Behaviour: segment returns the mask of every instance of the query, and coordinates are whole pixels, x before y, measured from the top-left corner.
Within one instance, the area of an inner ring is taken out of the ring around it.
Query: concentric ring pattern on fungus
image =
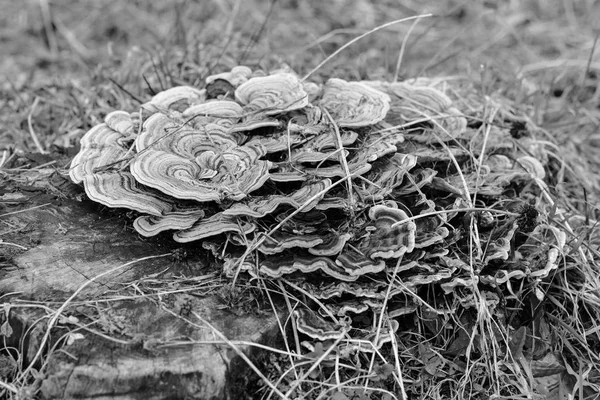
[[[301,81],[292,71],[276,71],[270,74],[244,67],[208,77],[204,88],[174,87],[158,94],[138,110],[114,111],[81,138],[81,150],[71,163],[70,178],[84,185],[88,198],[109,207],[126,208],[140,213],[132,226],[145,238],[170,231],[177,242],[197,242],[200,248],[210,249],[225,274],[284,280],[318,300],[318,305],[301,307],[292,313],[299,331],[313,342],[344,338],[349,350],[370,352],[388,342],[400,324],[395,320],[423,308],[443,313],[456,307],[475,307],[475,290],[492,310],[498,305],[498,293],[517,279],[541,280],[557,267],[559,252],[565,244],[564,232],[537,221],[535,209],[542,195],[545,166],[535,158],[530,138],[515,139],[499,125],[485,129],[469,120],[482,120],[478,110],[460,111],[460,106],[438,81],[423,79],[407,82],[350,82],[334,78],[322,84]],[[369,334],[369,323],[383,315],[390,319],[378,336]],[[476,228],[476,243],[465,239]]]

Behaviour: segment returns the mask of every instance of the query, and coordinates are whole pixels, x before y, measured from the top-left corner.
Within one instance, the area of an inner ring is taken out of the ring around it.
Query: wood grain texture
[[[155,399],[178,398],[224,399],[240,392],[240,360],[238,355],[227,345],[218,343],[219,337],[194,314],[207,321],[230,340],[268,343],[276,337],[276,323],[273,314],[234,315],[224,309],[214,290],[196,291],[192,295],[173,290],[174,276],[185,275],[191,280],[204,276],[218,277],[218,272],[206,263],[199,252],[183,262],[167,257],[140,262],[99,279],[80,293],[72,303],[86,301],[85,306],[69,307],[69,315],[79,315],[81,322],[90,323],[89,329],[76,330],[85,337],[46,357],[48,362],[40,393],[43,398],[88,399]],[[13,180],[5,180],[0,191],[0,222],[5,233],[0,251],[0,294],[15,293],[9,297],[11,303],[18,304],[18,300],[52,302],[54,310],[88,280],[119,265],[147,256],[168,253],[182,245],[163,239],[144,240],[131,229],[131,218],[126,218],[124,212],[106,210],[88,201],[76,201],[69,191],[79,192],[76,186],[57,190],[50,173],[46,175],[37,172],[34,184],[23,185]],[[12,337],[7,338],[5,346],[18,346],[22,335],[30,326],[37,336],[28,338],[24,356],[29,360],[37,350],[45,322],[36,323],[41,314],[17,308],[12,309],[8,318],[15,328]],[[155,295],[102,302],[108,295],[113,296],[128,283],[153,275],[153,284],[158,286]],[[52,331],[52,344],[68,330],[77,327],[60,324]],[[243,352],[251,351],[246,345],[238,345]],[[163,290],[161,281],[166,276]]]

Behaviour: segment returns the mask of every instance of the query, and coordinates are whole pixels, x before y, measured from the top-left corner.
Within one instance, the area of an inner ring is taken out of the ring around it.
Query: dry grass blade
[[[63,312],[73,299],[77,297],[86,287],[101,278],[140,262],[153,259],[171,256],[171,253],[165,253],[165,254],[143,257],[112,268],[88,280],[83,284],[66,300],[62,304],[56,311],[48,323],[46,331],[40,342],[38,350],[34,356],[31,359],[29,366],[22,372],[21,372],[15,382],[24,382],[33,368],[36,362],[41,356],[44,351],[52,330],[54,326]]]
[[[329,355],[344,338],[340,337],[316,359],[309,369],[295,382],[292,384],[286,393],[284,398],[289,399],[296,389],[304,382],[305,382],[312,372],[317,369],[320,365]]]
[[[348,197],[351,209],[352,217],[354,214],[355,201],[354,198],[354,189],[352,185],[352,180],[348,178],[351,175],[346,158],[344,155],[344,146],[343,146],[339,128],[337,124],[332,117],[328,110],[324,108],[323,110],[329,121],[332,126],[333,126],[337,144],[338,156],[341,164],[344,170],[345,175],[344,179],[347,185]]]
[[[40,98],[36,97],[31,107],[31,109],[27,118],[28,128],[29,128],[29,132],[36,147],[39,153],[44,154],[48,154],[48,153],[44,148],[39,140],[35,131],[33,127],[32,117],[36,107],[39,102]]]
[[[402,257],[400,257],[397,262],[395,266],[388,284],[383,302],[381,311],[379,315],[378,322],[376,329],[376,334],[375,338],[374,343],[378,343],[381,332],[386,315],[387,304],[390,298],[390,293],[393,285],[394,285],[400,266],[402,262]],[[368,371],[372,372],[375,361],[375,357],[376,353],[374,352],[370,360]],[[401,398],[405,399],[404,387],[401,384],[401,389],[403,397]],[[398,379],[402,379],[401,375],[399,375]],[[367,386],[365,382],[365,389]],[[399,367],[398,369],[399,373],[400,371]],[[391,336],[394,337],[393,333]]]
[[[39,3],[41,11],[44,29],[44,30],[50,51],[53,58],[58,58],[58,46],[56,36],[53,27],[53,23],[52,14],[48,0],[39,0]]]
[[[293,314],[295,307],[292,307],[289,294],[285,289],[281,281],[278,279],[277,283],[284,297],[285,302],[288,309],[288,317],[286,322],[290,320],[290,319]],[[292,323],[292,331],[294,339],[296,350],[296,354],[299,356],[301,353],[301,348],[298,331],[297,330],[295,324]],[[279,318],[277,318],[278,324],[281,332],[284,338],[287,336],[286,331],[282,325]],[[269,300],[274,311],[276,310],[272,301],[272,300],[269,294]],[[289,353],[289,347],[286,339],[285,341],[285,345]],[[291,357],[290,360],[293,365],[293,360]],[[262,279],[261,282],[264,286],[264,282]]]
[[[391,226],[393,227],[401,225],[414,220],[425,218],[436,215],[440,215],[455,212],[475,212],[486,211],[497,214],[517,217],[520,214],[508,211],[486,208],[466,207],[468,208],[456,208],[449,210],[443,210],[439,211],[429,212],[423,214],[412,216],[407,219],[400,221],[396,222]]]
[[[303,77],[301,81],[305,81],[317,71],[324,65],[335,57],[344,50],[356,42],[371,34],[394,25],[396,24],[423,18],[429,17],[433,14],[424,14],[416,16],[409,17],[396,20],[380,25],[361,35],[360,35],[348,42],[343,46],[342,46],[320,63]]]
[[[261,372],[241,349],[239,349],[237,345],[228,339],[227,337],[201,316],[195,312],[192,312],[193,315],[206,326],[210,328],[213,333],[217,336],[241,358],[247,363],[247,364],[271,389],[274,392],[284,400],[288,398],[272,384],[268,378]],[[165,307],[162,308],[167,312],[179,318],[184,319],[188,323],[195,326],[199,326],[193,322],[176,314]]]
[[[0,381],[0,388],[6,390],[10,391],[11,393],[18,394],[19,392],[17,388],[13,385],[8,383],[6,383],[1,380]]]
[[[407,43],[410,36],[413,30],[422,18],[418,18],[413,21],[405,36],[403,37],[398,58],[394,74],[393,82],[397,82],[402,64]]]
[[[52,204],[53,203],[46,203],[44,204],[43,204],[25,209],[17,211],[10,212],[8,213],[0,214],[0,217],[4,217],[6,216],[13,215],[21,213],[30,211],[36,209],[48,206]]]
[[[265,30],[265,28],[269,21],[271,17],[275,5],[278,0],[271,0],[270,2],[268,11],[259,29],[251,36],[250,41],[242,53],[239,59],[239,64],[243,64],[249,52],[258,42],[263,34]]]

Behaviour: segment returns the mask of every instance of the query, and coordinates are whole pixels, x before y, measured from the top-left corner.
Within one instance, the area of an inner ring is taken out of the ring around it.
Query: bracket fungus
[[[272,115],[279,114],[303,108],[308,105],[308,95],[304,89],[301,82],[295,75],[288,73],[280,73],[272,75],[252,78],[238,87],[235,92],[235,96],[237,101],[244,105],[245,112],[257,112],[266,115]]]
[[[368,257],[373,259],[377,258],[394,259],[402,257],[405,253],[410,252],[414,249],[416,225],[409,218],[405,212],[396,208],[390,207],[383,205],[377,205],[370,208],[368,216],[373,221],[368,224],[364,228],[366,232],[365,237],[361,241],[358,248]]]
[[[149,108],[157,107],[163,109],[170,109],[178,111],[182,111],[195,104],[203,102],[206,98],[206,91],[187,86],[177,86],[158,93],[154,96],[148,104]]]
[[[226,100],[214,100],[193,105],[184,110],[182,114],[184,117],[199,116],[209,116],[221,118],[240,118],[243,114],[244,111],[241,105],[240,105],[234,101]]]
[[[344,80],[336,78],[330,78],[324,86],[322,98],[320,102],[320,106],[329,111],[338,125],[345,128],[354,128],[370,126],[374,125],[381,121],[385,118],[390,107],[390,97],[385,93],[371,87],[360,82],[348,82]]]
[[[206,84],[209,85],[219,80],[223,80],[227,82],[234,87],[237,87],[244,83],[249,79],[252,74],[251,68],[244,66],[235,66],[228,72],[221,73],[208,76],[205,80]]]
[[[466,126],[468,111],[463,112],[439,82],[423,79],[410,82],[350,82],[332,77],[323,85],[302,81],[290,71],[276,71],[270,74],[236,66],[230,71],[207,77],[205,88],[180,86],[158,93],[137,112],[115,110],[82,137],[80,150],[71,163],[69,174],[74,182],[83,184],[89,199],[108,206],[128,208],[139,213],[132,226],[141,236],[150,237],[170,232],[176,242],[202,242],[197,247],[211,252],[229,277],[245,270],[250,276],[291,281],[318,301],[293,311],[298,331],[314,342],[339,339],[352,351],[373,351],[391,341],[399,327],[398,319],[419,310],[447,313],[449,309],[435,310],[436,295],[455,296],[454,307],[474,307],[473,288],[480,285],[510,291],[511,281],[544,279],[558,264],[561,250],[567,245],[564,232],[548,225],[537,225],[534,217],[500,218],[494,213],[520,196],[542,196],[546,160],[531,156],[540,153],[531,137],[511,139],[505,123],[494,125],[493,137],[483,139],[481,131]],[[471,215],[477,216],[478,240],[470,242],[462,238]],[[387,315],[386,328],[373,337],[370,326],[360,324],[358,320],[377,321]],[[498,303],[498,297],[484,290],[491,307]],[[474,198],[480,211],[468,211]],[[507,146],[509,139],[519,144]]]
[[[199,208],[195,210],[185,211],[177,211],[165,212],[162,216],[150,215],[144,215],[137,218],[134,222],[134,227],[138,233],[146,237],[154,236],[164,231],[173,230],[185,230],[190,228],[199,220],[205,216],[205,212]]]

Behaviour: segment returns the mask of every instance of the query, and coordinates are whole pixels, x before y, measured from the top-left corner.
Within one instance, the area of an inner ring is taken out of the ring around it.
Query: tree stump
[[[188,257],[183,260],[168,254],[177,250],[178,245],[170,240],[141,238],[133,230],[124,213],[104,209],[84,198],[82,190],[52,169],[27,169],[5,176],[0,191],[0,218],[2,233],[0,247],[0,292],[10,308],[6,315],[12,334],[5,334],[5,354],[11,346],[18,350],[26,365],[36,360],[35,368],[40,368],[40,358],[47,362],[40,386],[42,398],[147,399],[180,398],[220,399],[240,397],[251,370],[238,354],[242,351],[252,357],[257,354],[246,343],[255,342],[274,345],[278,332],[275,318],[271,312],[230,312],[219,294],[226,283],[193,245],[187,248]],[[68,304],[51,333],[42,357],[33,360],[54,311],[86,282],[87,286]],[[116,267],[155,254],[164,256],[132,263],[100,278],[94,278]],[[225,343],[216,331],[234,343]]]

